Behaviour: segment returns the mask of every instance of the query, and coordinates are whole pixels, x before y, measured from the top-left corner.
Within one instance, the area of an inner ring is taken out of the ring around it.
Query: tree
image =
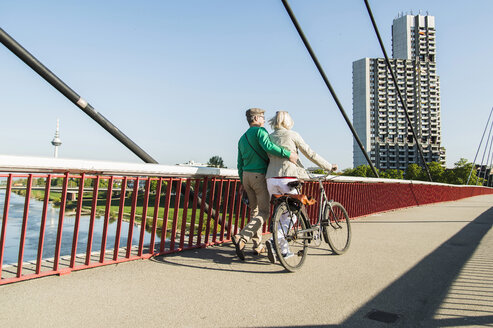
[[[87,177],[84,181],[84,187],[92,187],[94,183],[93,184],[93,179],[87,179]]]
[[[100,179],[99,184],[99,188],[108,188],[109,182],[109,180],[107,179]]]
[[[219,156],[215,155],[216,156],[211,157],[208,162],[207,165],[210,167],[222,168],[226,168],[224,165],[223,159]]]
[[[445,169],[440,163],[436,162],[430,162],[432,163],[428,163],[428,168],[433,181],[434,182],[442,182],[447,183],[446,179],[447,180],[444,174],[445,173]]]
[[[33,184],[36,186],[44,186],[46,185],[45,178],[37,178],[39,179],[35,179]]]
[[[404,172],[400,170],[396,169],[388,169],[384,171],[379,173],[379,174],[381,178],[398,179],[403,179],[404,175]]]
[[[354,168],[349,168],[344,170],[342,174],[342,175],[347,176],[351,176],[370,177],[375,177],[371,168],[369,165],[360,165],[353,169]]]
[[[151,180],[150,186],[150,190],[154,192],[156,192],[158,187],[159,180],[157,179],[155,180]],[[163,180],[162,179],[161,190],[161,194],[165,193],[167,186],[167,181]]]
[[[459,184],[463,185],[467,183],[467,180],[471,171],[473,167],[473,163],[469,163],[466,158],[462,158],[454,164],[454,168],[450,170],[447,170],[445,174],[446,178],[446,182],[452,184]],[[471,185],[476,185],[478,181],[477,173],[476,170],[472,170],[471,177],[469,183]],[[485,179],[479,178],[479,182],[481,183]]]
[[[55,178],[51,180],[51,186],[63,186],[63,178],[59,177],[57,178]]]
[[[409,164],[407,168],[404,176],[406,180],[421,180],[422,173],[422,169],[419,165],[412,163],[414,164]]]

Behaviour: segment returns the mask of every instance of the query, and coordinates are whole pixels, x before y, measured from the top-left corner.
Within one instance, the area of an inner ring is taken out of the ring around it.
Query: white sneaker
[[[294,256],[294,253],[287,251],[289,252],[284,253],[283,255],[284,259],[286,259],[290,258]]]

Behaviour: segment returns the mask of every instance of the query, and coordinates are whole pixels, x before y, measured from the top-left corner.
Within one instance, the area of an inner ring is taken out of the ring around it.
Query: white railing
[[[20,156],[0,155],[0,172],[46,173],[81,173],[105,175],[138,176],[169,177],[189,177],[212,176],[228,178],[238,178],[238,171],[234,169],[206,167],[193,167],[174,165],[148,164],[105,161],[53,158]],[[326,179],[333,182],[340,182],[349,183],[353,182],[366,183],[386,183],[448,185],[443,183],[413,180],[373,178],[362,177],[329,175]]]

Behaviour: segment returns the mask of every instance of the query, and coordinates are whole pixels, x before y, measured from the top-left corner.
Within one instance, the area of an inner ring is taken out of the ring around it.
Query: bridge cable
[[[73,103],[81,109],[101,126],[146,163],[158,164],[158,162],[149,155],[136,144],[88,103],[45,66],[2,29],[0,27],[0,42],[5,46],[20,59]],[[198,202],[200,206],[204,200],[198,195]],[[211,209],[214,220],[216,217],[216,210]],[[208,210],[210,205],[206,202],[204,202],[205,209]],[[191,187],[190,192],[192,196],[195,191]],[[183,194],[185,192],[183,188]]]
[[[483,179],[483,181],[482,185],[484,186],[486,181],[486,185],[487,185],[486,174],[488,170],[488,167],[491,167],[492,152],[491,152],[493,144],[493,134],[490,140],[490,143],[488,151],[486,154],[487,158],[485,164]],[[492,124],[493,126],[493,121]]]
[[[493,140],[490,138],[493,127],[493,120],[492,120],[489,131],[487,140],[483,154],[481,162],[479,169],[479,173],[478,178],[476,185],[479,185],[479,183],[483,166],[484,160],[484,158],[487,152],[488,147],[490,144],[490,139],[493,143]],[[485,172],[484,176],[486,175],[486,169],[485,167]],[[482,178],[484,179],[484,177]],[[490,147],[491,149],[491,146]]]
[[[483,185],[489,186],[489,184],[491,177],[491,167],[493,163],[493,154],[491,151],[491,150],[493,143],[493,139],[492,141],[490,144],[489,154],[489,158],[486,163],[487,165],[489,161],[489,165],[486,166],[485,169],[484,177],[485,181],[483,181]],[[488,179],[486,179],[486,173],[489,168],[488,177]],[[493,136],[491,137],[493,138]]]
[[[423,152],[416,133],[409,115],[406,103],[403,99],[402,94],[397,83],[395,75],[393,71],[386,51],[384,46],[377,26],[370,7],[368,1],[364,0],[365,4],[373,26],[381,48],[384,55],[387,66],[390,72],[398,93],[399,99],[402,105],[410,128],[413,136],[416,142],[417,148],[419,152],[421,159],[423,163],[429,179],[431,182],[433,181],[427,164],[424,158]]]
[[[351,122],[347,116],[345,111],[336,94],[324,72],[324,71],[320,64],[302,30],[298,22],[287,1],[288,0],[281,0],[289,16],[305,46],[318,70],[325,83],[329,90],[341,113],[352,133],[355,139],[364,155],[372,170],[375,176],[378,178],[379,174],[371,161],[360,139]]]
[[[157,164],[157,162],[101,114],[98,112],[88,103],[45,66],[2,29],[0,27],[0,42],[19,58],[68,99],[82,110],[108,132],[146,163],[152,163]]]
[[[481,163],[479,167],[479,170],[478,177],[476,185],[479,185],[479,181],[481,176],[484,160],[485,155],[490,142],[490,138],[493,127],[493,119],[490,124],[490,126],[487,139],[486,140],[486,144],[484,149],[482,158]]]
[[[476,160],[478,155],[488,126],[490,121],[491,116],[493,112],[493,108],[492,106],[486,125],[480,142],[475,156],[472,164],[473,164],[469,174],[469,176],[467,180],[466,185],[469,185],[469,183],[472,173],[475,168],[475,166]]]

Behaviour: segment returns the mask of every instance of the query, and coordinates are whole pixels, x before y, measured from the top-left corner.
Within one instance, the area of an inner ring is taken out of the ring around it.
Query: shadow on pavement
[[[486,258],[476,260],[475,252],[483,238],[493,226],[493,207],[483,213],[457,233],[375,297],[348,317],[341,325],[347,327],[390,326],[417,327],[440,327],[493,324],[493,267],[493,254],[487,253]],[[456,304],[454,309],[453,303],[457,302],[457,297],[461,298],[460,305]],[[451,299],[450,293],[458,293],[464,295],[457,295]],[[467,310],[467,308],[480,308],[480,310]]]
[[[328,325],[288,326],[295,327],[435,327],[493,325],[493,254],[487,253],[478,255],[480,243],[493,226],[493,207],[491,207],[450,238],[403,275],[350,315],[339,325]],[[265,256],[253,256],[250,250],[246,251],[246,261],[243,262],[236,258],[233,244],[224,244],[220,246],[187,251],[164,256],[154,257],[151,261],[168,265],[180,266],[204,270],[212,270],[261,274],[287,274],[281,266],[271,264]],[[320,248],[330,253],[327,247],[324,243]],[[404,223],[423,223],[423,221],[410,221]],[[309,251],[309,256],[319,255]],[[453,220],[449,222],[465,222]]]
[[[253,251],[246,246],[245,253],[246,260],[242,261],[238,259],[235,253],[235,249],[233,243],[227,243],[221,245],[185,251],[173,254],[152,257],[149,261],[170,265],[181,266],[199,269],[208,270],[226,271],[250,273],[265,274],[279,273],[290,274],[278,263],[273,265],[268,259],[266,255],[257,256],[253,255]],[[324,241],[320,246],[309,245],[308,257],[319,256],[336,255]],[[252,268],[259,268],[257,270]]]
[[[168,265],[180,266],[204,270],[228,271],[235,272],[262,274],[285,273],[284,269],[280,266],[271,264],[266,256],[254,256],[251,250],[246,249],[245,252],[246,261],[241,261],[236,257],[234,247],[231,242],[220,246],[210,247],[186,251],[175,254],[157,256],[150,259],[151,261]]]

